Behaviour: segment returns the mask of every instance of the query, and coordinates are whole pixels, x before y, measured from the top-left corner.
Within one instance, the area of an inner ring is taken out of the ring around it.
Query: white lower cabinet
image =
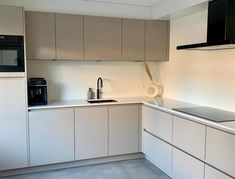
[[[171,176],[171,172],[172,156],[172,146],[162,141],[146,132],[143,132],[143,151],[147,159],[153,163],[154,165],[160,169],[169,176]]]
[[[175,148],[173,148],[173,155],[172,174],[172,178],[177,179],[203,179],[204,175],[204,163],[196,159],[181,151]]]
[[[30,143],[30,162],[31,166],[33,166],[49,164],[65,162],[74,160],[74,109],[48,109],[50,110],[45,110],[29,111],[29,121]]]
[[[205,143],[206,133],[206,129],[205,125],[199,124],[195,122],[185,119],[175,116],[173,116],[173,145],[187,152],[203,161],[204,161],[205,151]]]
[[[120,105],[116,106],[113,106],[109,107],[109,155],[118,155],[122,154],[135,153],[139,152],[139,122],[140,124],[139,117],[139,105]]]
[[[232,176],[235,177],[235,135],[224,132],[210,127],[207,127],[207,137],[206,156],[206,161],[207,163]]]
[[[166,141],[170,143],[172,143],[172,115],[146,106],[143,106],[142,113],[143,127],[149,132]]]
[[[75,109],[75,159],[78,160],[93,158],[103,157],[108,156],[108,107],[83,107]]]
[[[228,176],[213,168],[207,165],[205,167],[205,179],[232,179],[232,178]]]

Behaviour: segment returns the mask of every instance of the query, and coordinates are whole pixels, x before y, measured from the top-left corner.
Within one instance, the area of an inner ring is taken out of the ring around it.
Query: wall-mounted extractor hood
[[[235,48],[235,0],[214,0],[209,2],[208,11],[208,21],[207,38],[207,42],[194,44],[185,45],[177,46],[177,50],[189,49],[192,50],[216,50],[231,49]]]

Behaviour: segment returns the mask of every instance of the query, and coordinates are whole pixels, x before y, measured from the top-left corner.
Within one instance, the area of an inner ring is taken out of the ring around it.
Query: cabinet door
[[[232,179],[232,178],[228,176],[213,168],[207,165],[205,167],[205,179]]]
[[[23,20],[23,9],[22,7],[4,6],[0,6],[0,35],[24,35]]]
[[[172,115],[149,107],[143,106],[142,111],[142,115],[143,125],[144,129],[162,139],[168,141],[166,142],[172,143]]]
[[[169,21],[164,21],[154,20],[156,21],[148,20],[150,21],[146,21],[146,32],[145,51],[145,61],[165,61],[169,60],[169,56],[168,52],[169,48]]]
[[[124,105],[120,106],[117,106],[109,107],[109,155],[117,155],[122,154],[135,153],[139,152],[139,106],[137,105]]]
[[[218,130],[208,127],[207,130],[207,135],[206,154],[206,162],[232,176],[235,177],[235,135],[231,134]]]
[[[88,60],[121,60],[121,19],[118,18],[100,17],[85,16],[84,19],[84,31],[85,59]]]
[[[143,153],[144,153],[146,158],[150,161],[169,176],[171,176],[171,172],[172,156],[172,146],[166,143],[151,135],[146,132],[144,132],[143,135]]]
[[[204,177],[204,163],[194,158],[179,150],[175,148],[173,148],[173,157],[172,174],[172,178],[177,179],[203,179]]]
[[[83,16],[78,15],[60,14],[56,14],[56,47],[57,59],[67,60],[83,60]]]
[[[33,111],[29,112],[29,120],[30,142],[30,160],[31,166],[50,164],[70,161],[74,161],[74,109],[51,109],[49,110],[43,110]]]
[[[178,147],[183,150],[204,161],[205,149],[206,127],[203,125],[178,117],[174,116],[173,119],[173,145]]]
[[[24,79],[16,78],[17,79],[11,78],[4,78],[0,80],[0,170],[5,170],[19,168],[27,167],[27,154],[26,125],[27,127],[26,120],[26,83]]]
[[[75,159],[77,160],[102,157],[107,156],[108,156],[108,107],[86,107],[82,108],[79,108],[75,110]]]
[[[144,46],[145,40],[145,21],[143,20],[123,19],[122,26],[122,60],[137,61],[144,61],[144,50],[145,44]]]
[[[27,12],[25,13],[26,25],[26,43],[27,59],[54,59],[56,58],[55,49],[55,14],[50,13],[34,12]]]

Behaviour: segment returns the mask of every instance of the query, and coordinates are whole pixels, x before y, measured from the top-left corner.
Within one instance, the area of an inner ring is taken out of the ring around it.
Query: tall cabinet
[[[26,125],[27,127],[26,120],[26,82],[24,78],[0,78],[0,87],[1,85],[0,92],[0,170],[5,170],[18,168],[22,168],[27,166],[27,154]]]

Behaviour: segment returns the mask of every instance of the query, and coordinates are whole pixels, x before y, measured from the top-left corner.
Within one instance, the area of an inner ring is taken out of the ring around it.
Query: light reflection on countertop
[[[89,106],[101,106],[108,105],[139,104],[143,104],[146,106],[154,108],[171,114],[177,116],[196,122],[202,124],[222,130],[230,133],[235,134],[235,121],[233,122],[224,122],[218,123],[201,118],[197,117],[173,110],[171,109],[175,108],[196,107],[200,106],[198,105],[182,101],[166,98],[158,98],[138,97],[120,97],[116,98],[111,98],[118,101],[114,103],[95,103],[91,104],[89,103],[84,99],[72,100],[50,101],[47,105],[33,106],[28,107],[28,111],[35,110],[49,109],[64,108],[71,108]]]

